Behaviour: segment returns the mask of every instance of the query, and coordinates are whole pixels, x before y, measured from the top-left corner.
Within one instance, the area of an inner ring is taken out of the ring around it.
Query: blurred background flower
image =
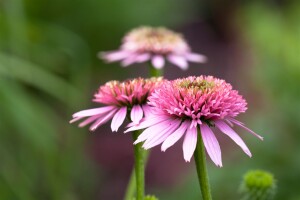
[[[255,168],[265,169],[273,173],[278,181],[278,192],[275,199],[299,199],[300,159],[297,155],[300,151],[300,111],[300,94],[299,89],[300,81],[300,6],[298,1],[282,1],[278,0],[245,2],[241,0],[210,1],[182,0],[124,1],[116,0],[104,1],[82,0],[1,0],[0,5],[0,159],[0,199],[122,199],[133,163],[131,138],[121,134],[111,134],[109,124],[105,125],[92,134],[85,129],[80,130],[68,123],[72,113],[85,107],[94,107],[85,96],[92,96],[99,86],[112,79],[122,80],[139,76],[145,77],[147,73],[146,68],[140,67],[120,68],[118,63],[108,65],[97,59],[97,52],[117,48],[125,32],[142,25],[165,26],[183,34],[194,52],[201,52],[209,58],[209,62],[205,64],[190,63],[190,69],[184,72],[168,63],[165,67],[166,78],[172,79],[185,76],[207,74],[222,78],[232,84],[245,98],[249,104],[249,111],[246,118],[240,119],[258,133],[264,133],[264,143],[259,143],[252,137],[240,130],[254,156],[251,160],[241,154],[229,139],[216,135],[227,155],[224,166],[221,170],[210,164],[209,169],[214,199],[238,199],[238,188],[242,176],[248,169]],[[153,149],[147,170],[147,193],[155,194],[161,199],[198,199],[199,195],[196,174],[193,164],[185,163],[182,159],[180,145],[162,154],[159,147]]]

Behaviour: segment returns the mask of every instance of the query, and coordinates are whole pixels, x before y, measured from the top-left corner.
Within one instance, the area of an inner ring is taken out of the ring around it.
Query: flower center
[[[183,88],[194,91],[205,91],[211,89],[215,86],[214,82],[210,82],[206,80],[186,80],[182,81],[179,85],[182,89]]]
[[[181,51],[183,52],[189,50],[189,48],[186,42],[183,37],[179,34],[165,28],[161,27],[156,28],[150,27],[142,27],[135,29],[128,34],[124,39],[125,43],[124,42],[123,48],[130,50],[145,51],[157,54],[166,54],[171,53],[175,51]]]

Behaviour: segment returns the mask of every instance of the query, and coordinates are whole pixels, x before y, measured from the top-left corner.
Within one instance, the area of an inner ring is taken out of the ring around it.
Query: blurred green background
[[[104,199],[121,199],[132,167],[131,146],[130,137],[120,134],[111,134],[108,124],[94,134],[89,134],[87,128],[78,129],[75,124],[68,124],[73,112],[97,106],[90,101],[98,86],[112,79],[124,79],[137,76],[147,76],[147,71],[143,65],[134,66],[124,69],[115,64],[108,65],[97,59],[96,55],[98,51],[117,49],[125,32],[139,25],[165,26],[183,33],[195,52],[203,53],[208,56],[209,62],[204,65],[192,65],[188,71],[182,72],[174,66],[167,65],[165,77],[174,78],[190,75],[210,74],[225,79],[239,89],[248,101],[249,105],[248,113],[238,117],[266,139],[262,143],[242,130],[238,130],[252,151],[253,158],[247,158],[237,146],[227,138],[219,137],[223,154],[224,167],[220,169],[216,167],[209,161],[209,171],[214,199],[239,199],[239,187],[243,174],[250,169],[264,169],[274,174],[278,182],[278,192],[275,199],[300,200],[300,172],[300,102],[300,4],[296,1],[257,1],[227,0],[223,1],[169,0],[136,1],[106,0],[0,0],[0,199],[17,200],[47,199],[51,200]],[[192,163],[185,163],[182,157],[181,145],[177,144],[175,149],[160,154],[159,148],[154,149],[147,171],[147,193],[154,193],[163,200],[199,199],[200,195],[194,169]],[[117,152],[123,152],[123,147],[129,153],[124,156]]]

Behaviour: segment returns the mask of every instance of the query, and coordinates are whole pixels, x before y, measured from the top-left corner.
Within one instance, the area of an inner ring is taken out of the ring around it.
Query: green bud
[[[243,181],[241,185],[241,191],[243,195],[243,196],[242,200],[273,200],[276,190],[276,181],[271,173],[265,171],[259,170],[254,170],[252,171],[248,171],[244,176]]]

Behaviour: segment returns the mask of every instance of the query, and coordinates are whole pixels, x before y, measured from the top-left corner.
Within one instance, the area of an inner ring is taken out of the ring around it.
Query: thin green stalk
[[[194,151],[194,156],[196,167],[200,188],[202,194],[203,200],[210,200],[212,199],[210,189],[208,174],[206,166],[206,158],[204,146],[202,139],[201,133],[198,127],[198,138],[195,153]]]
[[[136,188],[136,180],[135,171],[133,167],[133,170],[132,170],[128,185],[126,190],[124,200],[132,200],[134,196]],[[149,149],[148,151],[144,151],[144,164],[146,167],[148,159],[148,158],[150,151]]]
[[[133,199],[136,188],[136,179],[135,172],[134,167],[131,173],[129,181],[127,187],[125,194],[124,200],[131,200]]]
[[[144,199],[145,187],[145,151],[142,147],[142,145],[141,143],[137,143],[139,144],[134,145],[134,150],[135,164],[135,168],[136,186],[136,200],[142,200]],[[139,131],[134,131],[133,133],[133,137],[134,141],[137,139],[140,133]]]
[[[150,76],[153,77],[158,77],[163,76],[163,69],[157,69],[150,64]]]

